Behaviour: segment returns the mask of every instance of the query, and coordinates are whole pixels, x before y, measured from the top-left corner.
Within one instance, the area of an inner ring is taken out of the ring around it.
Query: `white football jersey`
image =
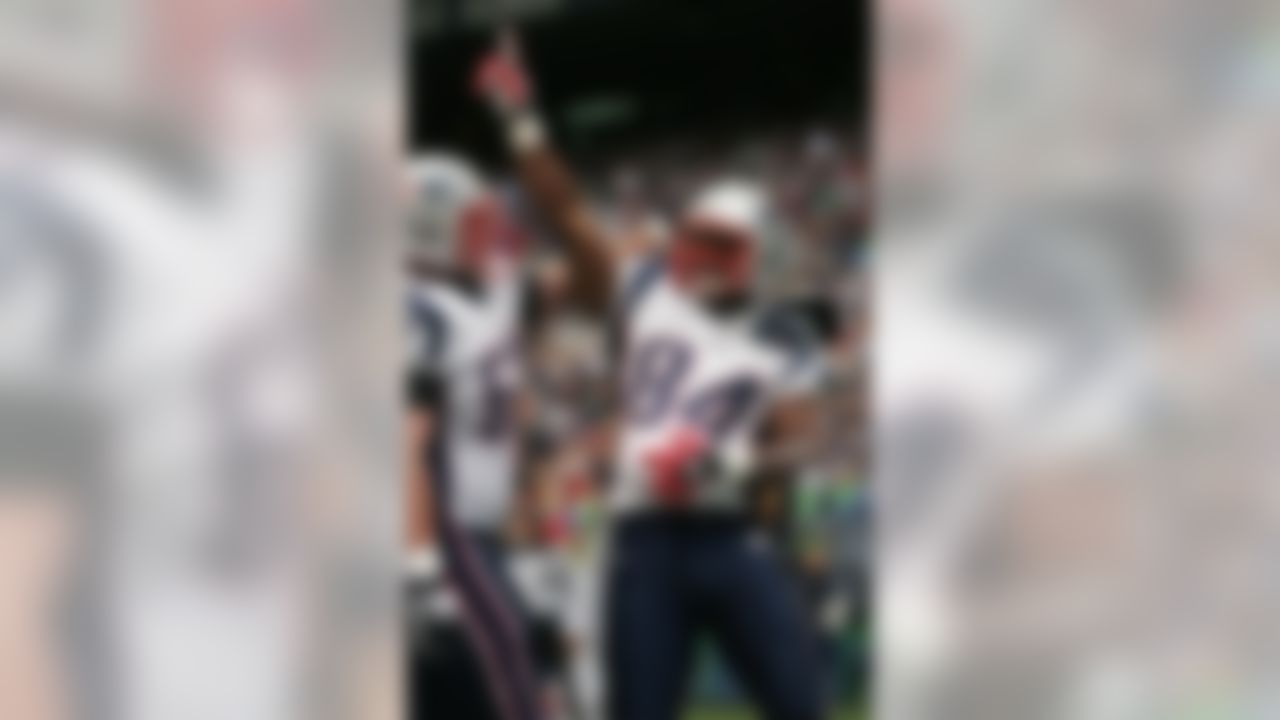
[[[523,375],[520,341],[525,286],[516,273],[490,284],[483,290],[475,290],[441,279],[419,280],[411,287],[409,305],[414,371],[437,377],[443,390],[440,452],[432,469],[441,476],[434,479],[436,491],[445,490],[450,516],[469,529],[498,530],[508,517],[516,481],[518,455],[516,426],[517,396]]]
[[[620,301],[624,348],[623,407],[611,500],[615,511],[631,512],[654,507],[649,478],[650,458],[683,431],[691,428],[708,436],[718,456],[739,471],[749,469],[757,433],[770,405],[781,396],[810,392],[820,375],[821,361],[814,335],[801,317],[777,307],[751,309],[728,318],[715,315],[681,292],[670,280],[661,258],[647,258],[628,271]],[[740,487],[701,488],[694,496],[693,507],[729,509],[741,503]]]

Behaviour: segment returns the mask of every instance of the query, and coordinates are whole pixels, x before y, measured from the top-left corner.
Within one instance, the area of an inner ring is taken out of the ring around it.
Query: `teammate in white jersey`
[[[523,720],[544,717],[528,643],[527,623],[509,572],[503,537],[512,514],[520,473],[518,399],[524,373],[523,348],[545,310],[582,294],[574,285],[543,281],[525,272],[523,236],[477,172],[460,159],[434,155],[415,160],[410,170],[409,224],[411,280],[407,304],[412,339],[407,504],[411,617],[457,620],[466,637],[436,631],[431,644],[413,643],[413,717]],[[431,586],[438,576],[448,581],[448,593],[436,592]],[[463,649],[461,662],[450,647]]]
[[[466,480],[449,489],[448,516],[471,530],[498,531],[506,521],[511,502],[516,461],[513,412],[522,369],[518,354],[526,288],[519,264],[519,235],[507,220],[496,199],[485,190],[477,174],[458,160],[432,156],[413,165],[414,197],[410,231],[415,243],[413,262],[416,275],[410,288],[409,306],[413,363],[418,381],[438,382],[439,402],[449,412],[448,421],[440,424],[441,451],[449,463],[450,474]],[[434,264],[432,243],[442,242],[444,251],[458,253],[450,262]]]
[[[502,536],[515,490],[517,443],[514,416],[522,366],[519,357],[524,285],[520,270],[518,235],[477,173],[460,160],[439,155],[417,159],[410,168],[409,226],[411,279],[408,302],[411,343],[407,526],[410,552],[411,717],[467,717],[524,720],[542,717],[522,614],[506,572]],[[447,591],[430,587],[437,574],[447,580]],[[427,622],[443,620],[445,625],[426,636]]]
[[[588,287],[600,315],[614,323],[623,353],[623,406],[612,491],[615,525],[607,602],[610,715],[615,720],[665,720],[677,718],[695,638],[704,633],[716,640],[765,716],[779,720],[805,720],[821,716],[814,638],[793,589],[772,549],[747,518],[744,497],[747,484],[757,473],[782,469],[801,460],[812,407],[810,395],[820,374],[820,344],[803,317],[752,293],[768,210],[762,193],[749,183],[731,181],[713,185],[697,198],[678,221],[666,252],[627,261],[613,259],[608,241],[548,143],[533,106],[530,85],[512,42],[508,41],[478,67],[476,83],[504,121],[523,181],[571,253],[591,261]]]

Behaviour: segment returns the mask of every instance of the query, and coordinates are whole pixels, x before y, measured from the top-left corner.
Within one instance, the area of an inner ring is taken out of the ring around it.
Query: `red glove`
[[[473,87],[476,93],[486,100],[502,114],[511,115],[528,109],[532,101],[532,86],[520,54],[517,37],[512,31],[505,31],[500,35],[496,48],[479,61],[473,76]]]
[[[651,493],[663,506],[677,508],[687,506],[692,499],[700,477],[698,471],[707,457],[708,443],[705,435],[694,428],[686,428],[677,432],[671,440],[645,457]]]

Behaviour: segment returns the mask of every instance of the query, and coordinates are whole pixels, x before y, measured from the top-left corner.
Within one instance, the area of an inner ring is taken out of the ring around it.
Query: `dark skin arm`
[[[517,151],[515,159],[522,184],[533,199],[543,217],[562,240],[562,247],[568,269],[564,290],[565,299],[576,308],[594,314],[604,314],[610,306],[614,291],[614,257],[603,231],[595,221],[570,172],[556,152],[546,144]]]
[[[770,411],[757,446],[757,466],[760,472],[784,472],[801,466],[813,456],[822,425],[817,398],[805,395],[779,400]]]
[[[545,220],[561,240],[568,271],[561,293],[552,293],[551,300],[564,300],[581,310],[598,315],[607,313],[612,301],[614,286],[614,254],[603,230],[595,220],[568,167],[546,138],[534,106],[529,75],[521,59],[517,40],[513,32],[503,32],[495,50],[482,60],[475,75],[476,90],[489,104],[506,127],[515,164],[522,184]]]

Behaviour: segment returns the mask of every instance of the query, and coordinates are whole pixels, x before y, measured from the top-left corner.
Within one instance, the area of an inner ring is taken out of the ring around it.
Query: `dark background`
[[[866,113],[868,37],[867,9],[860,0],[546,0],[537,12],[518,12],[526,59],[533,68],[540,103],[559,145],[573,157],[597,159],[672,137],[717,139],[808,122],[840,123],[856,131]],[[407,74],[410,138],[413,148],[444,147],[462,151],[492,166],[502,158],[499,134],[491,118],[470,92],[469,77],[477,56],[492,42],[495,14],[511,11],[495,0],[410,0]]]

